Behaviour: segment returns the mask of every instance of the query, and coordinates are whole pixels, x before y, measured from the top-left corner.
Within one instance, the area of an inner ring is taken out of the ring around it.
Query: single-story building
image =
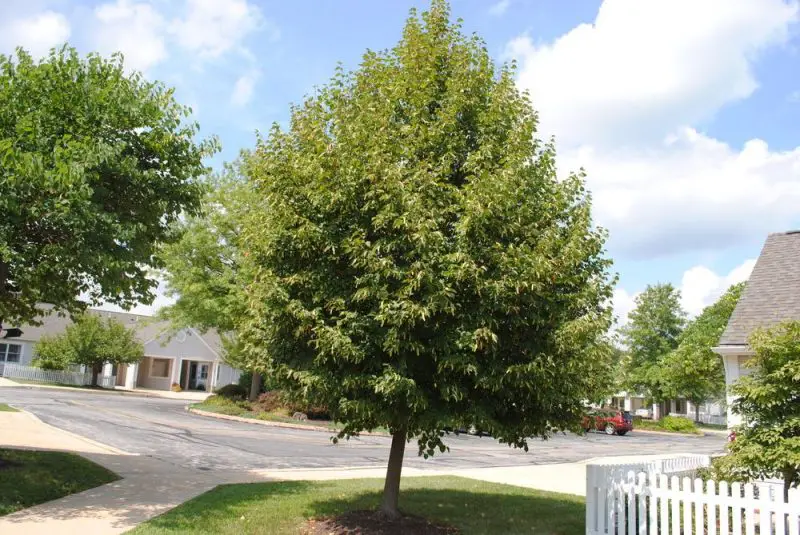
[[[694,420],[696,415],[694,404],[683,398],[674,399],[658,403],[648,404],[645,395],[622,391],[607,400],[606,404],[635,414],[641,410],[647,410],[649,417],[657,420],[666,415],[678,416]],[[724,424],[726,415],[724,409],[720,403],[710,402],[700,405],[699,415],[701,423],[714,424]]]
[[[752,351],[748,345],[748,339],[756,329],[770,327],[788,320],[800,320],[800,230],[769,235],[751,274],[744,291],[715,350],[723,359],[727,383],[728,387],[751,370],[744,365],[752,356]],[[732,427],[741,423],[739,416],[732,413],[729,407],[728,412],[728,426]],[[728,408],[735,398],[728,391]]]
[[[209,391],[238,381],[241,372],[222,361],[222,342],[215,330],[202,333],[192,328],[173,330],[167,322],[158,320],[153,317],[127,313],[88,309],[88,313],[117,320],[135,331],[137,339],[144,345],[144,357],[137,364],[108,364],[104,367],[103,376],[116,376],[116,385],[128,389],[140,388],[162,390],[170,390],[173,384],[178,384],[184,390]],[[37,326],[25,325],[20,327],[23,332],[20,338],[4,339],[0,345],[0,376],[5,362],[30,366],[35,355],[35,346],[42,336],[60,334],[71,322],[71,318],[53,313],[42,316],[42,324]],[[43,304],[42,309],[51,308]]]

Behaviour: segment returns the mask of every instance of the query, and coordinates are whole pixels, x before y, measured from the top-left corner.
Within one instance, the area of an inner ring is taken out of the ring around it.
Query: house
[[[222,344],[218,333],[212,331],[201,333],[192,328],[176,330],[170,328],[169,322],[157,320],[152,317],[126,313],[89,309],[87,313],[105,317],[114,318],[135,331],[137,339],[144,345],[144,358],[136,364],[106,364],[103,371],[104,376],[116,376],[116,385],[128,389],[139,388],[161,390],[170,390],[173,384],[179,384],[183,390],[211,391],[225,385],[238,382],[240,371],[224,363],[222,359]],[[71,322],[71,318],[53,313],[42,317],[42,324],[37,326],[22,325],[22,337],[3,340],[0,344],[0,376],[4,363],[13,363],[30,366],[35,355],[35,344],[45,335],[54,335],[63,332]]]
[[[758,328],[770,327],[787,320],[800,320],[800,230],[769,235],[747,283],[744,291],[715,350],[723,359],[728,387],[751,370],[743,365],[753,355],[747,344],[751,334]],[[741,419],[728,409],[728,426],[732,427],[741,423]],[[728,407],[734,399],[728,392]]]
[[[669,415],[683,417],[694,421],[696,416],[694,404],[683,398],[674,399],[658,403],[648,404],[645,395],[623,391],[606,400],[606,405],[610,406],[636,414],[640,411],[646,410],[649,416],[657,420],[664,416]],[[702,423],[713,424],[725,424],[725,412],[720,403],[714,402],[700,404],[699,418]]]

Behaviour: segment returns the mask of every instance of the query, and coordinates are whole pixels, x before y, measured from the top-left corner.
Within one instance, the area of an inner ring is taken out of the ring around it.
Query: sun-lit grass
[[[0,403],[0,412],[19,412],[18,410],[4,403]]]
[[[92,462],[77,455],[61,452],[0,449],[0,516],[12,513],[18,510],[102,485],[117,480],[118,476],[112,472]]]
[[[317,482],[280,482],[221,486],[186,503],[173,510],[138,527],[131,535],[200,534],[297,534],[307,519],[336,515],[352,510],[375,509],[379,505],[383,480],[361,479]],[[584,499],[578,496],[550,493],[462,478],[433,476],[427,477],[403,478],[399,508],[404,512],[455,526],[464,534],[580,534],[584,532]]]

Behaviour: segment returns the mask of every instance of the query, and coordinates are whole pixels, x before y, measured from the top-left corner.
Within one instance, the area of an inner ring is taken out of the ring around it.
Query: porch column
[[[726,376],[726,394],[727,416],[727,427],[732,428],[741,424],[741,416],[733,412],[731,407],[736,398],[730,391],[730,386],[740,378],[739,355],[723,355],[723,360]]]
[[[180,373],[182,366],[183,359],[172,359],[172,365],[173,367],[171,375],[170,386],[175,383],[181,384],[180,377]]]
[[[206,384],[207,386],[206,390],[209,392],[213,392],[216,388],[216,378],[217,380],[216,374],[219,364],[217,361],[213,361],[210,366],[208,380]]]
[[[125,381],[124,387],[131,390],[136,388],[137,379],[139,368],[139,363],[135,363],[131,364],[128,364],[126,372]]]
[[[661,407],[659,403],[653,403],[652,406],[652,410],[653,420],[657,421],[661,419],[662,415],[661,414]]]
[[[630,396],[625,396],[624,401],[624,410],[630,412],[632,411],[632,401]]]

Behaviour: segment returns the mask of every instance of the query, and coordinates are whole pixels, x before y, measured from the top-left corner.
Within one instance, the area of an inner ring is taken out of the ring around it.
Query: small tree
[[[391,51],[366,53],[358,70],[348,75],[340,68],[331,82],[295,109],[287,132],[277,126],[259,143],[252,166],[260,200],[245,228],[245,249],[255,277],[248,289],[247,355],[310,402],[327,406],[333,418],[344,425],[340,438],[385,425],[393,435],[381,511],[390,518],[398,516],[399,485],[406,441],[416,437],[422,456],[445,450],[445,429],[472,425],[513,446],[527,448],[527,440],[559,430],[579,428],[584,400],[595,398],[612,351],[605,337],[612,319],[605,304],[611,297],[610,261],[604,255],[605,232],[593,226],[583,175],[557,178],[554,146],[535,139],[537,117],[527,97],[516,89],[512,68],[496,69],[482,40],[461,34],[459,25],[450,23],[447,2],[434,0],[429,11],[409,18],[400,41]]]
[[[261,372],[251,368],[251,362],[244,358],[235,333],[247,310],[241,248],[241,229],[244,217],[254,209],[254,190],[245,175],[248,155],[244,152],[237,161],[227,165],[210,179],[210,188],[204,200],[202,213],[179,222],[174,227],[178,240],[163,247],[161,253],[165,267],[164,274],[168,295],[177,297],[175,303],[159,311],[159,316],[170,321],[172,328],[194,327],[201,330],[216,329],[221,336],[226,361],[233,366],[251,371],[250,400],[257,398],[261,389]]]
[[[626,377],[628,389],[645,394],[658,402],[667,399],[659,367],[662,358],[677,347],[685,324],[685,314],[680,305],[680,292],[669,283],[650,285],[635,299],[636,306],[629,316],[629,322],[621,330],[624,343],[628,349]]]
[[[732,406],[734,412],[742,416],[743,422],[736,430],[736,439],[729,444],[733,464],[744,471],[752,478],[765,477],[778,477],[784,481],[784,500],[788,501],[788,494],[791,487],[800,485],[800,321],[788,321],[773,328],[755,331],[750,338],[749,344],[755,354],[748,362],[751,373],[737,381],[731,388],[731,392],[737,396]]]
[[[706,307],[700,315],[689,324],[680,336],[678,347],[663,358],[657,368],[664,395],[671,397],[683,397],[692,402],[695,408],[695,420],[699,422],[699,411],[700,405],[710,400],[725,396],[725,375],[721,357],[712,350],[717,346],[744,288],[744,282],[730,287],[713,305]]]
[[[43,302],[71,313],[81,313],[87,306],[78,296],[86,295],[91,302],[108,301],[124,307],[152,300],[155,282],[147,276],[150,269],[160,264],[155,252],[158,244],[172,239],[170,226],[181,214],[197,212],[202,195],[203,158],[217,150],[215,141],[196,143],[197,124],[185,121],[191,111],[174,100],[173,91],[160,84],[145,81],[139,73],[126,74],[119,54],[107,60],[93,53],[82,59],[74,49],[63,47],[38,62],[20,48],[14,56],[0,55],[0,256],[0,320],[6,324],[35,323],[41,312],[36,306]]]
[[[43,338],[36,344],[37,362],[43,367],[54,367],[63,362],[62,368],[70,364],[84,365],[92,370],[92,386],[97,386],[98,380],[103,364],[110,362],[118,364],[139,362],[144,356],[144,349],[141,343],[136,339],[134,331],[125,327],[122,323],[112,318],[103,319],[95,314],[88,313],[79,317],[60,334]],[[64,358],[58,357],[59,352]]]

